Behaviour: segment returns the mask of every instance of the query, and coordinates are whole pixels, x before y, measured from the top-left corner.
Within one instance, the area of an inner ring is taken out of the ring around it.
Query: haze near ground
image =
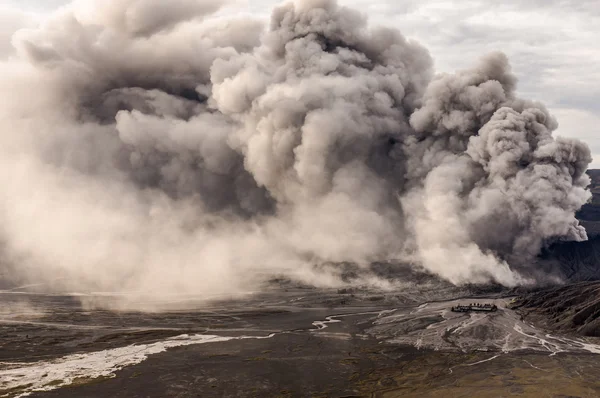
[[[516,80],[503,53],[483,55],[473,68],[436,77],[431,56],[425,48],[393,29],[370,26],[365,15],[330,0],[300,1],[275,7],[269,21],[238,17],[215,17],[221,2],[169,1],[78,2],[56,12],[39,26],[17,32],[12,39],[16,54],[2,62],[2,91],[12,95],[0,108],[0,121],[3,127],[0,214],[5,276],[21,285],[41,283],[57,292],[121,292],[168,297],[174,293],[231,294],[252,290],[274,274],[321,287],[343,286],[342,268],[322,265],[350,262],[366,269],[374,262],[393,260],[427,270],[455,284],[496,282],[510,287],[547,279],[531,263],[545,246],[557,240],[583,241],[587,236],[574,214],[590,197],[584,172],[591,160],[589,148],[579,141],[552,136],[557,124],[544,106],[515,96]],[[359,283],[385,287],[387,282],[370,275]]]

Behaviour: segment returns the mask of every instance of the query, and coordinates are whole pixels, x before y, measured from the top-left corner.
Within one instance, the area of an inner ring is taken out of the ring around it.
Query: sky
[[[580,138],[589,144],[595,157],[591,168],[600,168],[600,60],[600,2],[596,0],[508,0],[494,2],[487,0],[457,0],[453,1],[423,0],[340,0],[342,4],[357,8],[368,15],[371,23],[399,28],[403,34],[424,44],[432,54],[438,72],[450,72],[473,65],[482,54],[496,50],[504,51],[510,58],[514,71],[519,78],[519,95],[545,103],[559,122],[558,135]],[[53,10],[69,2],[64,0],[0,0],[0,55],[10,46],[10,37],[17,29],[35,23]],[[227,13],[250,13],[267,17],[272,6],[281,2],[276,0],[234,0],[234,4],[227,9]]]

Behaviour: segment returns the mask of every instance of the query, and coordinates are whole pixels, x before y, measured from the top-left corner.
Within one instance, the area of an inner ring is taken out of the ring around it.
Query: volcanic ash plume
[[[434,77],[429,51],[392,29],[368,27],[365,15],[329,0],[302,0],[274,8],[269,25],[247,17],[225,18],[221,3],[214,1],[100,0],[74,3],[51,16],[36,28],[18,30],[12,37],[13,50],[0,65],[3,98],[1,105],[0,232],[5,267],[14,279],[50,283],[55,289],[125,291],[161,296],[172,293],[212,294],[248,289],[270,275],[279,274],[307,283],[329,286],[341,283],[336,267],[315,267],[324,263],[351,262],[364,267],[374,261],[398,260],[422,267],[454,283],[495,281],[510,286],[525,282],[521,272],[546,244],[556,240],[586,240],[586,234],[573,215],[590,198],[585,169],[591,160],[589,148],[579,141],[551,136],[557,124],[542,104],[516,98],[516,80],[503,53],[487,54],[474,69]]]

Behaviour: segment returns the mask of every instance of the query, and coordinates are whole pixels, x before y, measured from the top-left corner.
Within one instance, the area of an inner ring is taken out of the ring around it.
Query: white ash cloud
[[[55,289],[124,290],[157,296],[175,293],[230,293],[251,288],[267,276],[279,273],[303,282],[329,286],[342,283],[334,270],[314,265],[331,262],[409,261],[455,283],[495,281],[510,286],[526,281],[521,273],[547,242],[587,239],[573,214],[590,196],[584,171],[591,160],[589,148],[579,141],[552,137],[557,124],[541,104],[515,97],[516,80],[503,53],[486,55],[475,68],[435,77],[432,58],[425,48],[393,29],[369,26],[365,15],[329,0],[304,0],[275,7],[269,24],[253,19],[215,17],[222,3],[187,0],[164,2],[145,0],[77,2],[57,12],[37,28],[18,31],[12,38],[18,56],[2,62],[0,86],[7,100],[0,107],[2,166],[0,170],[0,238],[14,278],[52,280]]]

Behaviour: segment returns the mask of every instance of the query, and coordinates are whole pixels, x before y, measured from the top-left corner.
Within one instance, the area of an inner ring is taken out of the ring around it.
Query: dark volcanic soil
[[[600,383],[596,376],[600,371],[600,361],[593,355],[560,355],[552,357],[533,353],[519,353],[499,356],[494,352],[454,353],[418,350],[411,347],[382,345],[370,341],[333,339],[316,336],[308,337],[297,334],[286,334],[258,344],[248,341],[209,344],[175,349],[153,356],[143,363],[121,370],[114,378],[32,395],[39,398],[62,397],[344,397],[498,397],[507,396],[536,397],[597,397],[600,392]]]
[[[118,373],[116,378],[74,388],[67,388],[34,395],[38,397],[133,397],[140,396],[163,397],[236,397],[313,396],[334,397],[361,395],[359,382],[375,370],[393,366],[393,361],[382,355],[381,349],[376,342],[357,339],[332,338],[309,333],[286,333],[277,335],[271,339],[258,341],[244,340],[176,348],[154,356],[137,365],[126,368]]]
[[[565,396],[600,397],[600,349],[595,340],[581,340],[572,335],[550,334],[520,319],[519,313],[507,307],[511,300],[501,288],[458,288],[432,282],[416,288],[413,284],[389,293],[355,289],[328,291],[288,286],[257,295],[206,305],[190,300],[185,311],[166,310],[160,313],[116,312],[88,309],[72,297],[14,294],[0,294],[3,311],[0,315],[0,395],[13,398],[34,390],[33,397],[379,397]],[[495,302],[501,308],[494,314],[459,314],[448,311],[455,303],[477,301]],[[218,337],[214,343],[202,339],[208,335]]]
[[[522,295],[517,302],[515,306],[526,318],[541,323],[546,329],[574,333],[585,336],[600,337],[600,282],[584,282],[568,285],[548,288]]]

